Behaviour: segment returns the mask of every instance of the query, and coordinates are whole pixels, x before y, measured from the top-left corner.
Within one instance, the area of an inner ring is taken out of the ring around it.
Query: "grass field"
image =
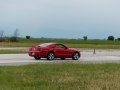
[[[23,52],[23,54],[28,52],[24,50],[0,50],[0,54],[22,54]]]
[[[120,49],[120,41],[115,41],[101,40],[86,40],[88,41],[82,40],[68,39],[47,39],[35,38],[27,39],[21,38],[20,37],[19,42],[15,43],[7,42],[2,42],[0,43],[0,47],[29,47],[43,43],[53,42],[60,43],[67,45],[68,47],[75,48],[89,48],[104,49]]]
[[[35,65],[17,66],[1,66],[0,69],[0,90],[119,90],[120,88],[120,65],[118,64],[37,64]]]

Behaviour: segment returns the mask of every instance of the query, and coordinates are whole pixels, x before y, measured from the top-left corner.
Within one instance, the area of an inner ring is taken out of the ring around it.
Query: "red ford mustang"
[[[31,56],[35,58],[36,60],[40,60],[42,58],[47,58],[49,60],[54,60],[54,58],[62,58],[60,59],[65,60],[65,58],[72,58],[74,60],[78,60],[80,57],[80,51],[73,49],[71,49],[62,44],[52,43],[45,43],[43,44],[39,44],[41,45],[31,47],[28,52],[29,54],[29,56]]]

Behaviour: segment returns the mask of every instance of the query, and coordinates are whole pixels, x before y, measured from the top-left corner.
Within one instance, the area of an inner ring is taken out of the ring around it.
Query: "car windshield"
[[[37,46],[46,47],[50,45],[54,43],[43,43],[45,44],[41,44]]]

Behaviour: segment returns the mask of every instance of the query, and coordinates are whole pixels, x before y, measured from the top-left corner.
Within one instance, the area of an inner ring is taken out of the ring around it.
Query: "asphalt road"
[[[97,63],[95,64],[100,63],[120,63],[120,50],[96,50],[96,54],[93,54],[93,50],[82,50],[81,53],[81,58],[78,60],[74,60],[68,59],[64,60],[56,59],[51,61],[44,59],[39,60],[35,60],[33,57],[29,57],[28,54],[0,54],[0,65],[4,66],[5,65],[18,65],[33,64],[42,63],[42,64],[46,63],[45,64],[62,63],[86,63],[84,64],[89,63]]]

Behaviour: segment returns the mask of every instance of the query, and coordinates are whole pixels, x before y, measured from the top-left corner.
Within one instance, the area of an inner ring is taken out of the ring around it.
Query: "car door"
[[[65,46],[61,44],[56,44],[55,52],[58,58],[59,57],[68,57],[70,53],[69,52],[68,48]]]

